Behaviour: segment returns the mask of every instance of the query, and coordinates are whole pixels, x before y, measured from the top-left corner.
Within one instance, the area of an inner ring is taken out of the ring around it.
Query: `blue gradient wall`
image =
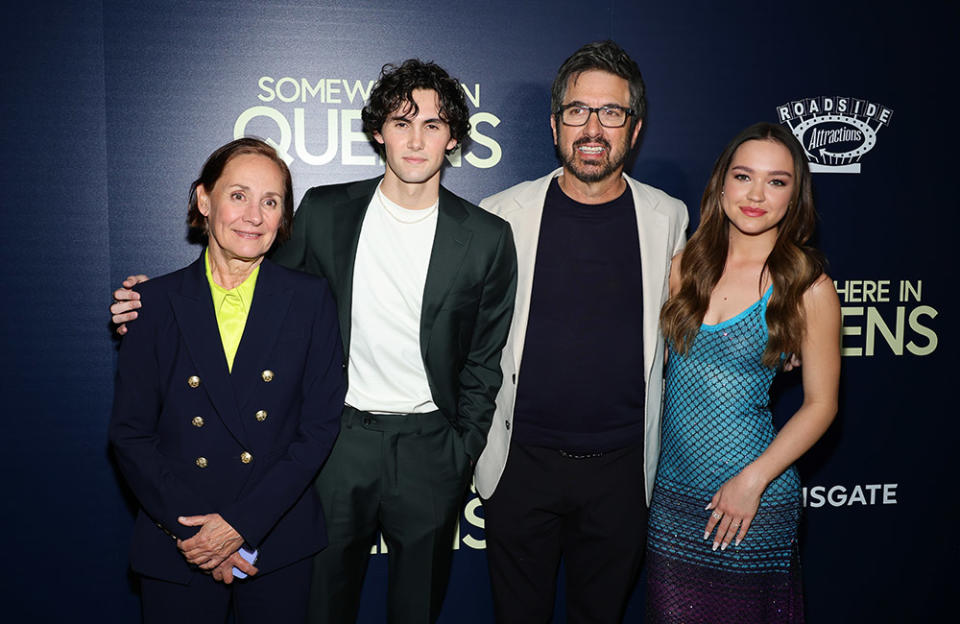
[[[114,469],[106,447],[115,347],[105,316],[110,292],[129,272],[164,273],[186,264],[199,251],[185,242],[186,191],[207,153],[243,132],[272,139],[289,155],[297,200],[310,185],[375,176],[383,169],[360,130],[361,99],[383,63],[414,57],[435,60],[465,82],[476,133],[473,142],[444,172],[444,185],[473,201],[556,167],[548,121],[550,83],[560,62],[586,41],[613,37],[637,59],[647,82],[649,111],[630,173],[686,201],[695,227],[700,194],[714,159],[729,138],[755,120],[781,121],[778,108],[825,95],[878,104],[892,111],[885,121],[871,120],[873,144],[859,158],[859,173],[817,172],[815,182],[821,221],[819,243],[829,257],[844,308],[844,362],[840,416],[824,440],[801,463],[807,504],[801,536],[809,621],[937,621],[953,585],[958,549],[950,520],[956,516],[956,401],[952,395],[955,297],[952,231],[957,210],[953,78],[957,61],[957,5],[945,2],[873,3],[868,9],[822,1],[774,5],[764,2],[385,2],[33,2],[5,12],[0,40],[2,70],[0,200],[2,207],[2,395],[6,400],[0,467],[7,486],[1,501],[5,543],[2,585],[8,621],[135,622],[140,604],[125,567],[134,504]],[[471,496],[462,522],[444,622],[491,622],[481,509]],[[813,152],[857,150],[868,142],[829,132],[857,126],[840,119],[803,136]],[[385,557],[374,553],[361,620],[384,621]],[[799,403],[799,375],[791,374],[777,384],[777,417],[784,420]],[[642,592],[637,591],[627,621],[642,622]]]

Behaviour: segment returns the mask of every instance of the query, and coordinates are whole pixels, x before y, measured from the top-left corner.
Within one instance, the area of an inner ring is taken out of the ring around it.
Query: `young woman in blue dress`
[[[820,254],[806,245],[816,222],[810,174],[802,147],[786,128],[760,122],[741,132],[719,156],[702,200],[700,225],[683,252],[673,259],[669,298],[662,311],[661,324],[669,345],[661,457],[651,506],[648,563],[648,621],[658,622],[797,622],[803,620],[796,541],[801,502],[799,480],[793,463],[823,435],[836,414],[840,362],[840,305]],[[803,404],[777,433],[769,407],[769,387],[788,353],[802,358]]]

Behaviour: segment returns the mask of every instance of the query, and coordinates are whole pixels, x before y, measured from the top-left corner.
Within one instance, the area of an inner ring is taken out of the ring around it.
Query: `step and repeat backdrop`
[[[111,1],[96,2],[32,2],[4,11],[2,45],[2,281],[4,433],[0,465],[4,479],[2,588],[7,621],[130,622],[139,618],[139,599],[125,563],[135,505],[114,467],[106,443],[116,350],[106,313],[111,290],[130,272],[158,275],[186,265],[199,251],[185,240],[187,187],[212,149],[236,137],[252,134],[272,141],[292,166],[297,202],[309,186],[372,177],[384,168],[361,129],[360,109],[382,65],[412,57],[436,61],[462,80],[474,128],[469,146],[449,156],[442,183],[473,202],[557,166],[549,126],[549,88],[563,59],[587,41],[614,38],[637,60],[647,84],[649,111],[629,173],[686,201],[695,229],[700,196],[715,157],[733,134],[761,119],[789,126],[809,152],[821,221],[816,241],[827,254],[843,307],[843,376],[839,417],[824,439],[800,463],[804,487],[802,558],[809,621],[817,623],[938,621],[957,576],[957,443],[960,433],[954,389],[957,174],[955,3],[924,1],[908,3],[620,1],[441,2]],[[463,510],[444,622],[491,622],[482,506],[473,492]],[[383,622],[386,567],[382,546],[373,546],[361,622]],[[799,374],[782,375],[774,393],[778,421],[785,419],[800,402]],[[626,621],[642,622],[643,589],[637,589]]]

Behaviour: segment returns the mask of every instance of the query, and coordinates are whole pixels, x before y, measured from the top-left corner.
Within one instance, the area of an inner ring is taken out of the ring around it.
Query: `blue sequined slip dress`
[[[776,436],[769,407],[769,389],[776,372],[760,362],[767,343],[766,309],[772,286],[760,300],[738,315],[717,325],[703,325],[687,355],[670,352],[667,366],[661,452],[650,511],[647,558],[647,622],[702,624],[756,624],[804,622],[796,540],[801,504],[799,476],[793,466],[768,485],[748,533],[738,547],[731,542],[726,551],[712,550],[713,533],[707,541],[702,538],[710,512],[704,509],[721,485],[760,455]]]

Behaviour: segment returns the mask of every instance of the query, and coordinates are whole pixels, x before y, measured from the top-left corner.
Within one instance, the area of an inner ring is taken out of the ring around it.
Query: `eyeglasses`
[[[560,107],[555,113],[560,119],[564,125],[577,127],[586,125],[591,114],[596,113],[600,124],[605,127],[612,128],[618,128],[624,126],[629,116],[636,115],[634,110],[615,105],[611,105],[594,108],[575,103],[571,103]]]

